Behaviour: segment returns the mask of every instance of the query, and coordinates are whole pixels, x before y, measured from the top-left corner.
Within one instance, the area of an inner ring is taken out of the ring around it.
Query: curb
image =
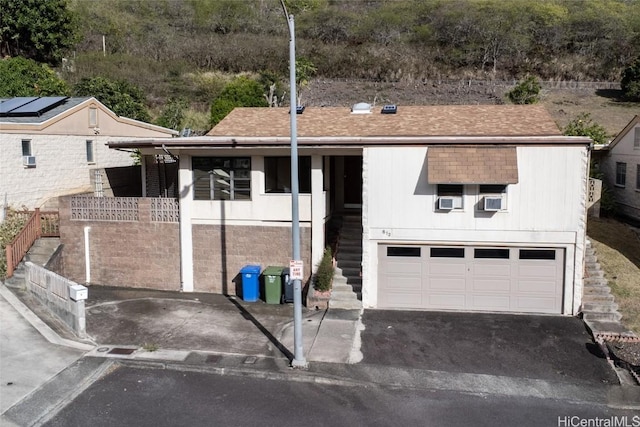
[[[53,344],[69,347],[84,351],[90,351],[94,349],[94,345],[78,342],[60,337],[57,333],[37,316],[21,301],[7,288],[4,282],[0,282],[0,295],[24,318],[46,339]]]

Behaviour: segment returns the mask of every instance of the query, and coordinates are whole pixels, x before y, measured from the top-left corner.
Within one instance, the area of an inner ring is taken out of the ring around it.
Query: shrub
[[[640,100],[640,57],[638,57],[629,67],[624,70],[623,75],[621,82],[621,88],[625,96],[626,97],[632,100]]]
[[[539,93],[541,88],[537,78],[533,76],[529,76],[521,81],[510,91],[507,94],[510,101],[515,104],[533,104],[539,101]]]
[[[318,265],[314,286],[315,289],[322,292],[327,291],[331,289],[334,272],[333,258],[331,249],[327,246],[325,249],[322,259]]]
[[[581,113],[574,119],[569,122],[563,130],[563,134],[569,136],[586,136],[591,138],[595,144],[606,144],[608,141],[608,136],[605,128],[601,125],[593,121],[589,113]]]

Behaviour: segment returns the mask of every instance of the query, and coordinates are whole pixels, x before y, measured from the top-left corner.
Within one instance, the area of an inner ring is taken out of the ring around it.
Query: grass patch
[[[153,343],[144,343],[142,347],[145,351],[150,352],[154,352],[158,350],[159,348],[159,346],[157,344]]]
[[[597,257],[607,279],[613,295],[623,317],[621,321],[626,327],[640,335],[640,237],[630,226],[612,219],[604,218],[589,218],[587,233],[596,252]]]

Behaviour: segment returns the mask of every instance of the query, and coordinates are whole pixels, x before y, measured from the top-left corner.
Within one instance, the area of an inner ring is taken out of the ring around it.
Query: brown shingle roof
[[[422,136],[548,136],[561,135],[560,130],[544,107],[535,105],[458,105],[454,106],[399,106],[397,114],[380,114],[380,107],[375,107],[370,114],[352,114],[348,108],[325,107],[307,107],[303,114],[297,115],[297,129],[299,137],[372,137],[379,136],[399,137]],[[214,136],[259,137],[288,137],[290,133],[289,108],[253,108],[247,107],[235,109],[206,135]]]
[[[434,146],[428,148],[427,154],[428,182],[432,184],[513,184],[518,182],[517,157],[516,147],[454,146]]]

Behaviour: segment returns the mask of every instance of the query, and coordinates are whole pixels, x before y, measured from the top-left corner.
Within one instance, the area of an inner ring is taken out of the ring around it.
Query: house
[[[22,97],[0,100],[0,156],[2,163],[0,170],[0,201],[16,208],[26,207],[30,209],[41,206],[60,195],[76,193],[93,192],[96,187],[91,185],[95,177],[93,172],[111,168],[134,165],[130,151],[109,150],[106,142],[122,139],[151,138],[166,139],[178,135],[173,130],[118,116],[93,97],[61,97]]]
[[[498,105],[454,106],[386,106],[382,109],[359,103],[352,108],[305,108],[297,117],[299,164],[299,205],[303,261],[308,274],[321,258],[326,241],[325,228],[329,220],[338,216],[347,219],[357,242],[338,246],[338,256],[353,250],[361,267],[361,283],[354,286],[365,308],[523,312],[575,315],[580,311],[583,283],[587,186],[591,139],[564,136],[542,106]],[[182,291],[228,292],[231,281],[244,264],[286,265],[291,255],[290,118],[288,108],[236,108],[205,136],[170,140],[110,141],[110,148],[140,149],[144,157],[167,153],[179,159],[179,194],[180,284]]]
[[[609,145],[600,150],[600,169],[604,176],[604,180],[608,187],[613,193],[618,214],[633,222],[640,223],[640,115],[636,115],[627,125],[612,141]]]

